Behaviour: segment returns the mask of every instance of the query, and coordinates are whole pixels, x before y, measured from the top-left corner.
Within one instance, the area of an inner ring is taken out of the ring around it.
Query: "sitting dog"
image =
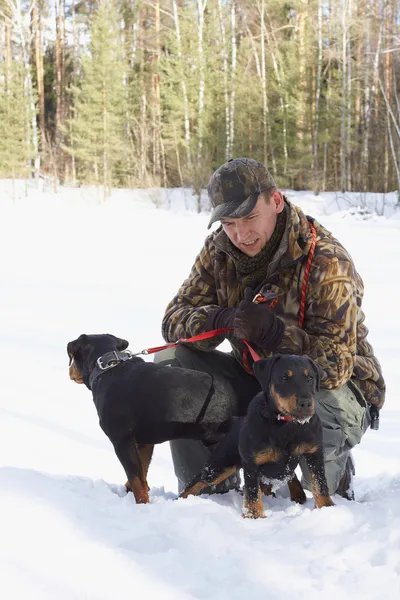
[[[112,443],[128,479],[127,488],[132,490],[137,503],[149,503],[147,479],[147,473],[155,444],[179,438],[201,439],[205,444],[216,444],[229,427],[231,417],[238,414],[238,407],[225,391],[221,383],[208,374],[176,367],[168,367],[148,362],[127,352],[128,341],[108,334],[100,335],[83,335],[67,344],[67,350],[70,360],[69,374],[71,379],[77,383],[86,385],[92,392],[101,427]],[[219,397],[217,403],[214,396]]]
[[[209,461],[180,495],[184,498],[191,494],[197,495],[205,488],[219,483],[242,466],[244,475],[244,518],[264,518],[261,492],[270,495],[276,482],[288,482],[291,500],[303,504],[306,500],[305,493],[295,473],[300,458],[304,457],[311,474],[312,490],[316,507],[332,506],[325,475],[323,455],[322,426],[319,418],[315,411],[315,393],[319,387],[319,366],[306,356],[278,355],[254,363],[253,369],[262,389],[252,400],[245,417],[237,419],[229,431],[213,452]]]

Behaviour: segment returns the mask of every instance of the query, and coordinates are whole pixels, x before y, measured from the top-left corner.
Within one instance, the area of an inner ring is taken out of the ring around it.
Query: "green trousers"
[[[332,495],[337,489],[351,449],[359,443],[370,422],[369,411],[361,391],[351,382],[350,382],[335,390],[321,389],[316,396],[316,411],[322,421],[325,467],[329,491]],[[202,352],[189,345],[181,345],[158,353],[154,356],[154,362],[172,367],[177,366],[209,373],[223,382],[224,386],[238,403],[241,414],[245,414],[250,401],[261,389],[255,377],[247,373],[231,354],[218,351]],[[175,473],[178,479],[179,491],[183,490],[186,485],[202,468],[210,455],[211,450],[198,440],[175,440],[170,442]],[[311,489],[308,470],[304,463],[300,463],[303,476],[302,483],[306,489]],[[226,489],[237,486],[238,477],[233,476],[225,483]],[[224,491],[223,487],[216,491]]]

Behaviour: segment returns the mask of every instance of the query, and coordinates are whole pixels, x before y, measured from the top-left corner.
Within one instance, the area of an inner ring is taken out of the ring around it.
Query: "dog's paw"
[[[130,484],[128,480],[124,485],[126,489],[127,493],[132,492],[132,489]],[[148,493],[150,490],[150,488],[146,481],[147,489]]]
[[[262,519],[266,518],[266,515],[262,513],[255,514],[248,511],[247,512],[243,512],[241,516],[246,519]]]
[[[334,506],[334,503],[330,496],[319,496],[314,498],[315,502],[315,508],[321,508],[325,507]]]
[[[242,517],[244,518],[257,519],[262,518],[266,518],[266,515],[264,513],[264,508],[262,502],[258,502],[254,503],[250,503],[246,505],[246,502],[243,508]]]
[[[292,497],[291,498],[292,501],[301,505],[305,503],[307,500],[307,498],[303,490],[302,493],[300,493]]]

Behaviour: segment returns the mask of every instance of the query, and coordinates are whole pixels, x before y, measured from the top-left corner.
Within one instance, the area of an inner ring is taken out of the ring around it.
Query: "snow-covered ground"
[[[61,189],[57,195],[28,188],[28,196],[11,201],[9,182],[0,182],[0,579],[0,597],[9,600],[110,600],[116,598],[252,600],[314,599],[391,600],[400,598],[400,329],[399,304],[400,220],[390,207],[385,210],[391,218],[375,217],[365,220],[349,211],[348,197],[289,192],[290,198],[332,230],[351,252],[365,283],[365,310],[372,343],[383,366],[389,392],[378,432],[369,430],[355,453],[357,472],[354,504],[335,496],[336,507],[314,511],[311,497],[305,506],[292,505],[283,488],[276,498],[265,499],[267,519],[260,521],[241,519],[241,497],[234,492],[218,497],[203,497],[175,501],[177,488],[167,443],[157,447],[150,470],[151,504],[138,506],[122,486],[126,478],[110,444],[98,426],[90,391],[69,381],[66,343],[82,333],[113,333],[129,340],[132,351],[162,344],[160,325],[165,306],[187,274],[207,232],[207,214],[197,214],[190,191],[171,190],[165,198],[162,191],[117,191],[107,203],[98,204],[95,190]],[[382,198],[366,197],[381,212]],[[385,200],[395,202],[395,194]]]

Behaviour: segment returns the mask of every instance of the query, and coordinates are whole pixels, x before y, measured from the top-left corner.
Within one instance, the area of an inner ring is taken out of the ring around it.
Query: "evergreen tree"
[[[32,121],[32,113],[30,101],[26,94],[25,78],[26,74],[21,60],[13,60],[7,83],[0,88],[0,176],[10,176],[14,179],[18,177],[26,178],[31,170],[30,161],[34,156],[31,125]]]
[[[82,60],[83,76],[80,87],[75,86],[71,88],[74,103],[73,118],[68,121],[65,130],[68,140],[65,150],[75,158],[78,172],[85,180],[102,186],[103,192],[107,194],[111,186],[120,182],[126,144],[125,140],[124,123],[126,108],[125,64],[120,49],[121,45],[117,14],[110,0],[106,0],[101,3],[92,23],[89,54]]]

